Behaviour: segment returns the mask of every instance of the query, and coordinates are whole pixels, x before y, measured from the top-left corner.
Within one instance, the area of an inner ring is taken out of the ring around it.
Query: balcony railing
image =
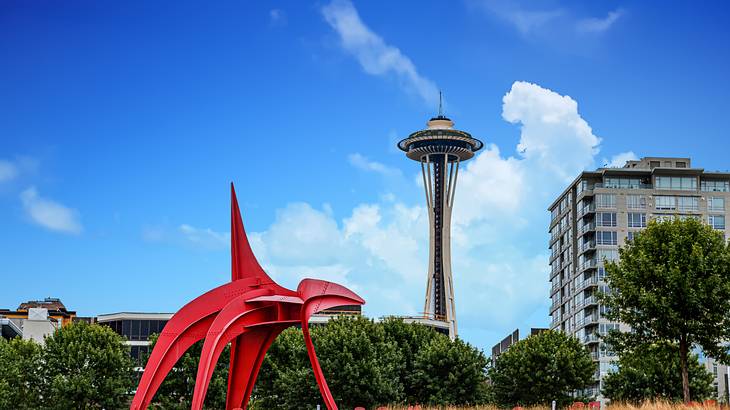
[[[600,356],[598,351],[592,351],[594,352],[590,352],[591,359],[595,361],[599,360]]]
[[[590,296],[586,298],[583,301],[584,306],[589,306],[594,305],[598,303],[596,296]],[[597,283],[597,277],[592,279],[596,279],[595,283]]]
[[[589,286],[597,285],[599,279],[595,276],[593,276],[586,279],[579,284],[576,291],[580,291],[584,289]],[[584,300],[583,302],[584,306],[586,304],[586,300]]]
[[[592,240],[582,244],[580,248],[580,252],[578,253],[582,253],[588,250],[594,250],[596,246],[596,244],[594,240]]]
[[[550,307],[550,312],[551,312],[557,309],[562,303],[562,301],[560,300],[559,300],[552,302],[552,303]]]
[[[551,287],[551,292],[555,292],[556,290],[560,289],[561,285],[561,282],[559,281],[557,281],[553,283]]]
[[[561,322],[561,320],[557,318],[551,321],[550,327],[551,329],[557,327]]]
[[[592,222],[582,226],[579,231],[580,234],[583,234],[590,231],[595,231],[596,227],[596,226],[594,222]]]
[[[617,185],[613,184],[595,183],[593,188],[597,188],[620,189],[653,189],[652,185],[650,184],[638,183],[640,184],[633,184],[625,186]]]
[[[594,204],[590,204],[584,206],[577,211],[577,217],[581,217],[587,213],[594,212],[595,212],[595,206]]]
[[[601,340],[600,339],[599,335],[596,333],[592,333],[584,336],[583,341],[583,343],[588,344],[593,343],[597,343]]]
[[[587,269],[595,268],[597,264],[597,262],[595,259],[591,259],[583,262],[580,266],[580,271],[583,271]]]

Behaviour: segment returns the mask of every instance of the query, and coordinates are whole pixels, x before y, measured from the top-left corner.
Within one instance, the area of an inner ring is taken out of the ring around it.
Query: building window
[[[678,210],[683,211],[699,211],[699,197],[693,197],[679,196],[677,199]]]
[[[618,252],[616,249],[599,249],[597,253],[598,253],[597,257],[598,261],[602,261],[606,260],[610,261],[614,261],[618,260],[619,257]]]
[[[656,189],[671,190],[697,190],[697,179],[694,177],[690,177],[656,176],[655,179],[655,185]]]
[[[646,197],[642,195],[626,195],[626,204],[628,209],[646,209]]]
[[[687,166],[686,162],[682,161],[677,161],[676,163],[676,167],[679,168],[686,168]]]
[[[604,208],[616,208],[616,198],[615,194],[597,194],[595,198],[595,202],[597,207]]]
[[[701,190],[711,192],[730,192],[730,181],[724,180],[702,180],[701,183]]]
[[[635,228],[642,228],[646,227],[646,213],[628,213],[628,227]]]
[[[604,227],[613,227],[617,226],[616,213],[596,213],[596,225]]]
[[[711,211],[724,211],[725,209],[725,202],[723,197],[710,197],[712,198],[708,198],[708,210]]]
[[[709,225],[713,227],[715,229],[725,229],[725,216],[723,215],[709,215],[708,217],[708,221]]]
[[[630,231],[628,232],[627,233],[627,240],[632,241],[633,241],[635,237],[638,232]]]
[[[655,196],[655,209],[660,210],[676,210],[676,197],[672,196]]]
[[[617,245],[617,232],[613,231],[596,231],[596,243],[599,245]]]

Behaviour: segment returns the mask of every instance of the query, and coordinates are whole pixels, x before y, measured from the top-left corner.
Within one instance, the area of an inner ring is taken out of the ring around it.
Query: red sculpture
[[[134,410],[146,409],[166,376],[186,350],[199,340],[205,339],[199,363],[192,404],[194,410],[202,409],[208,386],[216,363],[225,346],[231,342],[231,351],[226,404],[226,410],[246,408],[263,359],[272,342],[287,327],[301,324],[307,350],[319,388],[328,410],[338,409],[320,367],[308,329],[308,322],[311,315],[322,310],[341,305],[364,304],[364,300],[353,292],[338,284],[314,279],[303,279],[295,292],[277,284],[267,275],[258,263],[248,243],[242,222],[233,184],[231,184],[231,238],[232,278],[231,282],[211,290],[185,305],[169,320],[159,337],[148,361],[130,408]]]

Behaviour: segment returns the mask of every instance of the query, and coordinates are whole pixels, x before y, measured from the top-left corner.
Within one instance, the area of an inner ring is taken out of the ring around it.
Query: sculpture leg
[[[313,368],[314,375],[325,404],[328,410],[339,410],[330,391],[321,369],[311,338],[308,327],[308,321],[302,321],[302,328],[308,355]]]
[[[231,365],[229,369],[228,387],[226,409],[231,410],[238,408],[246,409],[262,363],[266,353],[273,342],[286,326],[280,326],[276,327],[272,326],[268,331],[263,329],[249,332],[236,338],[231,344]]]
[[[253,308],[247,305],[244,301],[248,296],[244,295],[231,301],[219,314],[211,325],[206,336],[201,355],[194,389],[191,410],[202,410],[206,393],[217,362],[225,346],[238,336],[247,331],[247,325],[270,323],[276,319],[276,306],[271,304]]]
[[[183,354],[195,343],[203,338],[214,319],[213,315],[195,323],[177,335],[166,328],[158,338],[154,349],[148,361],[131,405],[130,410],[142,410],[146,409],[168,373]]]

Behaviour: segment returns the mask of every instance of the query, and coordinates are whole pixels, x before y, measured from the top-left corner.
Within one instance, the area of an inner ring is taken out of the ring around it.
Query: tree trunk
[[[684,335],[680,337],[679,351],[680,353],[680,362],[682,381],[683,399],[685,404],[688,404],[690,401],[689,378],[688,373],[688,347],[686,337]]]

